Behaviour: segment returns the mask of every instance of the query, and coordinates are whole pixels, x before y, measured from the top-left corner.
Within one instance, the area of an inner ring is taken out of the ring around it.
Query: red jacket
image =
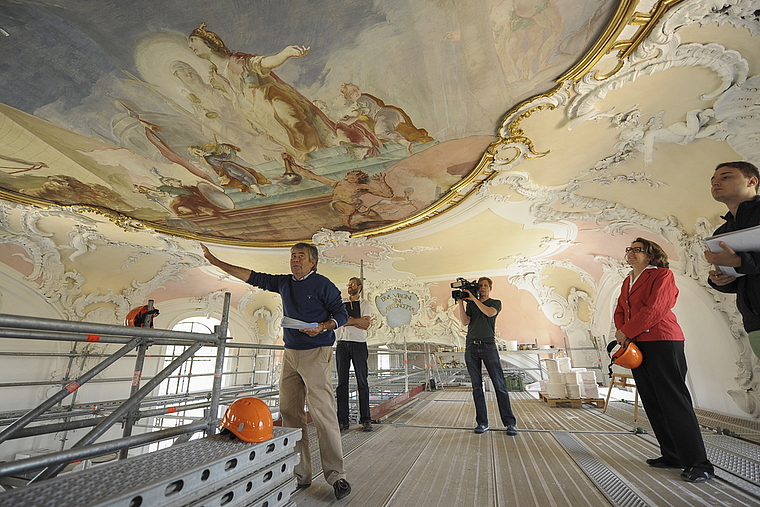
[[[672,309],[675,305],[679,291],[675,283],[674,275],[670,269],[664,268],[644,269],[629,291],[629,277],[623,283],[614,316],[615,326],[629,338],[635,341],[684,341],[683,332]]]

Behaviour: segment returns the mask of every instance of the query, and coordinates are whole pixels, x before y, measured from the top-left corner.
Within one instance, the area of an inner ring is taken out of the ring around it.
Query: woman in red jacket
[[[623,347],[633,340],[643,354],[643,363],[632,371],[643,406],[659,443],[662,456],[646,460],[649,465],[656,468],[683,468],[682,479],[691,482],[703,482],[714,477],[714,468],[707,458],[704,444],[689,392],[685,382],[687,367],[684,351],[684,336],[673,311],[679,292],[665,252],[654,242],[638,237],[626,251],[626,259],[633,269],[623,283],[614,316],[617,342]]]

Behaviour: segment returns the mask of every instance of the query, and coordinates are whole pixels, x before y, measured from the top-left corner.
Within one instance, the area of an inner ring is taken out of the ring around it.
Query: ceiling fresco
[[[0,1],[0,189],[6,199],[25,203],[91,206],[170,233],[231,243],[262,245],[309,239],[321,229],[363,234],[391,231],[415,217],[424,217],[451,199],[452,189],[476,178],[484,169],[483,154],[494,141],[501,117],[514,103],[551,88],[556,77],[577,62],[597,39],[618,6],[613,0],[516,0],[338,1],[176,2],[150,0],[93,2],[65,0],[57,2]]]
[[[200,240],[224,261],[264,272],[287,273],[288,247],[297,240],[311,241],[320,251],[319,271],[342,288],[351,276],[363,276],[368,299],[402,287],[422,302],[410,325],[392,328],[380,321],[370,331],[371,344],[424,343],[460,346],[463,336],[449,282],[489,275],[504,309],[496,324],[500,339],[576,348],[574,361],[597,366],[612,328],[612,309],[628,269],[623,250],[638,236],[658,242],[667,251],[681,294],[675,310],[685,333],[696,404],[726,413],[760,415],[760,374],[732,298],[708,288],[704,241],[722,222],[725,206],[711,199],[709,180],[717,163],[743,159],[760,165],[760,0],[547,0],[537,1],[437,0],[197,2],[35,1],[0,0],[0,283],[0,312],[32,312],[35,294],[67,319],[117,323],[133,307],[152,299],[164,309],[174,304],[193,312],[211,312],[226,290],[241,321],[238,337],[263,318],[268,324],[255,340],[274,340],[282,313],[275,299],[210,267],[200,253]],[[207,42],[230,50],[214,57]]]

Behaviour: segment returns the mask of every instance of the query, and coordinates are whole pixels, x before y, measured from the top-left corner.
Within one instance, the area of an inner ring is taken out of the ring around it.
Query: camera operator
[[[472,383],[473,400],[476,408],[476,427],[473,432],[480,434],[489,430],[488,417],[482,379],[482,365],[484,364],[493,383],[498,404],[500,416],[508,435],[513,436],[517,434],[515,417],[512,411],[509,397],[495,341],[495,324],[496,318],[501,309],[501,301],[489,298],[492,287],[492,280],[482,276],[478,281],[478,297],[474,296],[470,290],[462,289],[463,299],[457,299],[460,321],[467,326],[465,361]]]

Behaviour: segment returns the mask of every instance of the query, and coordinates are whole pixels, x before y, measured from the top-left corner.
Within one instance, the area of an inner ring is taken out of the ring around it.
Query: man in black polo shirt
[[[460,321],[467,326],[465,361],[472,384],[473,398],[476,409],[476,424],[475,433],[483,433],[489,429],[487,410],[482,379],[482,367],[484,363],[495,389],[501,419],[508,435],[513,436],[517,434],[515,417],[513,413],[495,340],[495,325],[496,317],[501,309],[501,301],[489,298],[492,287],[492,280],[482,276],[478,281],[480,297],[476,298],[468,291],[464,289],[468,296],[458,300]]]

